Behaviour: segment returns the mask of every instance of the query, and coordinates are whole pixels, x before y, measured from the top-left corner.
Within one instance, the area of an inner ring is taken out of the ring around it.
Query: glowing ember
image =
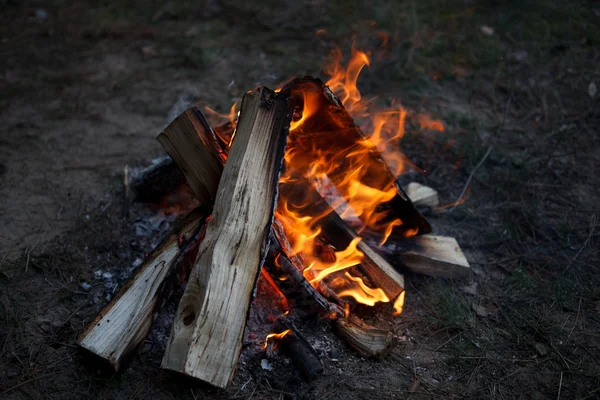
[[[289,304],[287,299],[285,295],[281,291],[273,279],[263,267],[261,270],[261,275],[269,285],[272,290],[272,295],[279,300],[281,304],[281,308],[287,312],[289,312]]]

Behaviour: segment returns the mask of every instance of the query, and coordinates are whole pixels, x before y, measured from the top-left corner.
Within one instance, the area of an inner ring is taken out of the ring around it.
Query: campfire
[[[153,311],[180,285],[187,283],[177,311],[161,367],[189,375],[219,387],[226,387],[233,377],[239,358],[250,306],[256,292],[258,277],[271,288],[273,300],[280,303],[281,314],[275,317],[270,333],[264,340],[264,351],[272,353],[279,344],[307,377],[318,375],[323,368],[318,355],[297,327],[311,316],[329,320],[337,335],[362,356],[382,358],[389,354],[398,340],[391,331],[368,324],[354,310],[378,306],[393,319],[403,312],[406,291],[403,275],[387,261],[393,256],[407,270],[434,276],[460,278],[469,275],[469,265],[454,238],[430,235],[431,227],[418,209],[439,207],[438,194],[431,188],[412,182],[406,193],[397,182],[397,175],[415,168],[402,153],[391,148],[403,135],[408,112],[400,107],[372,113],[371,102],[362,99],[356,84],[361,69],[370,63],[366,53],[354,50],[346,68],[341,65],[341,52],[334,52],[334,61],[327,71],[331,77],[326,83],[311,77],[294,78],[274,91],[262,86],[245,93],[239,107],[233,105],[227,122],[213,127],[203,112],[214,114],[210,108],[192,107],[174,120],[157,138],[171,158],[160,161],[127,184],[137,198],[172,192],[180,184],[189,185],[196,198],[195,206],[151,254],[130,280],[79,337],[78,344],[110,362],[117,371],[124,357],[143,341],[151,326]],[[441,123],[417,114],[420,125],[443,131]]]

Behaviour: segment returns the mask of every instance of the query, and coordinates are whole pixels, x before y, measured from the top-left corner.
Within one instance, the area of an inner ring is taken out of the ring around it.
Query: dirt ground
[[[600,271],[598,213],[600,158],[600,5],[593,1],[569,2],[549,0],[508,4],[496,1],[376,1],[364,3],[312,1],[235,2],[228,0],[182,1],[92,1],[85,3],[2,0],[0,8],[0,398],[74,398],[247,398],[537,398],[591,399],[600,397]],[[455,201],[471,176],[466,202],[452,211],[426,215],[437,234],[455,235],[475,271],[474,282],[454,282],[407,274],[406,308],[401,317],[386,321],[405,341],[384,361],[363,360],[332,335],[325,321],[307,321],[305,329],[322,333],[315,343],[326,366],[323,376],[305,383],[283,359],[271,372],[260,369],[260,351],[248,351],[229,390],[219,390],[160,370],[160,339],[151,335],[121,373],[110,372],[75,346],[76,337],[169,226],[149,207],[137,204],[124,219],[123,171],[163,153],[154,138],[175,114],[192,101],[202,100],[222,113],[247,90],[260,83],[273,87],[297,74],[322,75],[322,65],[335,45],[347,55],[354,39],[358,47],[372,52],[373,62],[358,83],[363,93],[388,106],[395,97],[410,111],[427,113],[444,122],[445,132],[422,131],[412,125],[400,145],[410,159],[426,171],[402,177],[403,181],[417,180],[438,189],[445,204]]]

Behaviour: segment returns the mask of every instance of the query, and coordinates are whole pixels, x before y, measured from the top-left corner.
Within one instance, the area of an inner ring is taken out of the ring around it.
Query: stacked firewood
[[[309,77],[293,80],[277,93],[262,86],[244,95],[236,126],[228,124],[213,129],[199,109],[193,107],[179,116],[157,138],[172,159],[158,165],[146,177],[162,180],[169,174],[167,190],[171,190],[176,180],[184,178],[202,205],[182,219],[178,225],[146,259],[138,271],[77,339],[81,346],[107,360],[118,370],[124,357],[141,343],[149,331],[155,307],[172,293],[175,287],[188,282],[177,311],[161,367],[189,375],[219,387],[226,387],[233,377],[241,350],[243,334],[260,270],[264,267],[286,296],[304,296],[309,307],[322,316],[331,319],[339,336],[364,357],[383,357],[391,351],[396,341],[392,332],[372,326],[346,311],[349,303],[337,295],[323,282],[309,282],[302,272],[306,267],[302,258],[293,251],[281,223],[274,215],[277,205],[280,176],[290,123],[301,107],[301,90],[319,91],[323,107],[331,107],[350,133],[339,140],[348,142],[348,146],[365,138],[337,98],[318,80]],[[414,205],[435,207],[440,203],[434,190],[418,184],[409,185],[407,194],[396,184],[396,196],[384,206],[387,213],[404,222],[392,234],[396,249],[394,254],[406,269],[423,274],[453,278],[469,276],[469,265],[454,238],[428,235],[432,228]],[[335,212],[308,180],[298,175],[295,185],[281,186],[287,197],[294,197],[294,191],[301,191],[304,198],[308,198],[315,214],[326,215],[321,222],[323,240],[335,249],[345,249],[359,234]],[[404,277],[363,239],[357,246],[364,256],[358,268],[360,274],[374,286],[381,289],[390,300],[404,295]],[[287,332],[281,342],[299,363],[299,368],[308,376],[318,374],[322,368],[319,358],[294,326],[295,309],[275,322],[276,329]],[[370,164],[370,175],[392,174],[374,149],[371,155],[382,162]],[[142,198],[150,186],[145,182],[133,188]],[[422,235],[407,238],[406,232],[412,230]]]

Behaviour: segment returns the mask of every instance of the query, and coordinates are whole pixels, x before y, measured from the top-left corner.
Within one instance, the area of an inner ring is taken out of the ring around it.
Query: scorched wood
[[[283,350],[288,356],[296,367],[304,377],[311,379],[323,373],[323,365],[319,357],[314,349],[289,318],[284,316],[277,319],[275,323],[275,328],[279,331],[289,331],[279,342]]]
[[[144,340],[151,325],[153,311],[161,295],[171,291],[164,287],[169,276],[178,275],[184,280],[189,272],[189,260],[196,257],[198,235],[208,214],[207,210],[202,208],[194,211],[184,218],[165,240],[154,250],[149,255],[137,272],[120,290],[114,298],[98,315],[78,338],[77,344],[106,360],[118,371],[124,357]]]
[[[342,300],[324,285],[319,286],[332,301],[326,298],[309,283],[300,271],[306,266],[301,265],[302,261],[299,257],[286,255],[291,253],[291,246],[286,240],[283,228],[279,222],[275,220],[271,234],[273,236],[271,249],[272,257],[265,265],[269,272],[275,276],[287,278],[279,282],[281,290],[289,297],[298,295],[298,290],[303,293],[305,306],[310,302],[312,307],[319,308],[326,317],[332,320],[338,334],[351,347],[364,357],[383,358],[393,350],[397,343],[392,332],[371,326],[358,318],[351,315],[346,316],[341,303],[334,303]]]
[[[336,320],[336,332],[346,340],[349,345],[365,358],[377,358],[382,359],[390,353],[396,345],[397,341],[392,332],[386,330],[373,327],[366,324],[356,317],[351,316],[348,318]]]
[[[289,123],[291,118],[286,97],[263,87],[244,95],[242,102],[235,139],[231,147],[218,189],[213,213],[185,292],[177,310],[173,328],[163,360],[162,367],[189,375],[219,387],[226,387],[234,374],[242,344],[242,338],[249,306],[259,270],[268,250],[268,240],[277,194],[278,183]]]
[[[180,185],[185,183],[185,179],[181,171],[169,156],[165,155],[152,161],[148,166],[140,168],[133,168],[130,172],[131,177],[129,185],[133,194],[133,200],[143,202],[155,202],[159,200],[167,194],[172,192]]]

